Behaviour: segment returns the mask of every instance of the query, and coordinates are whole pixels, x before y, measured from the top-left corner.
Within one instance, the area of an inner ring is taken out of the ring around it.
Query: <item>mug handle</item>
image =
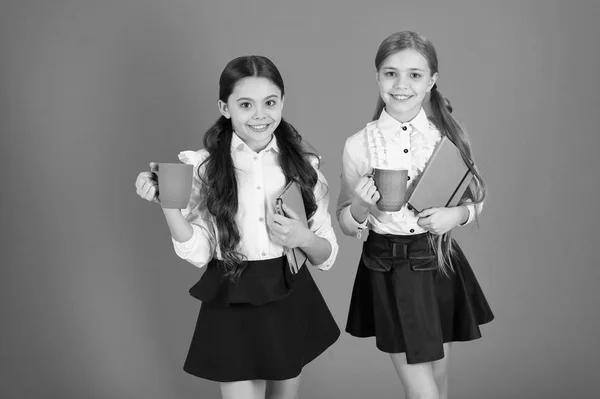
[[[156,175],[156,179],[158,182],[158,174],[159,168],[159,164],[160,163],[151,161],[149,165],[150,169],[150,171]],[[159,195],[159,191],[157,188],[156,196],[155,201],[160,204],[161,203]]]

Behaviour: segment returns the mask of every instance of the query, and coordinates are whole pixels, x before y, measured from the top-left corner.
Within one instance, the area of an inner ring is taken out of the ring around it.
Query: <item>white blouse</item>
[[[439,130],[427,117],[423,109],[409,122],[401,123],[389,115],[384,108],[379,119],[368,124],[365,128],[348,138],[345,143],[342,161],[342,187],[337,206],[337,215],[341,230],[347,235],[360,238],[362,230],[368,228],[380,234],[409,235],[422,233],[426,231],[417,224],[418,219],[416,211],[406,203],[398,212],[386,212],[390,217],[389,221],[381,223],[371,213],[362,224],[357,222],[349,211],[354,195],[354,188],[361,178],[372,173],[373,167],[408,170],[407,193],[414,187],[441,137]],[[475,205],[468,205],[469,217],[464,226],[473,220],[475,212]],[[482,207],[477,207],[478,213]]]
[[[279,148],[275,136],[265,149],[257,153],[248,147],[237,135],[232,134],[231,153],[236,172],[238,188],[238,209],[235,219],[241,239],[237,250],[249,260],[261,260],[281,257],[284,253],[283,247],[270,240],[266,223],[275,212],[275,201],[285,186],[285,178],[278,159]],[[206,265],[214,258],[222,259],[218,245],[216,227],[211,216],[206,209],[199,209],[201,183],[197,176],[198,167],[209,156],[208,152],[204,149],[197,151],[184,151],[179,154],[179,159],[184,163],[194,165],[194,180],[189,204],[182,214],[192,225],[193,235],[188,241],[180,243],[172,239],[175,251],[178,256],[199,267]],[[317,208],[314,214],[308,221],[308,226],[316,235],[329,241],[332,248],[329,258],[322,263],[314,266],[322,270],[330,269],[337,257],[338,246],[328,210],[329,196],[327,181],[313,163],[318,175],[318,181],[314,189]]]

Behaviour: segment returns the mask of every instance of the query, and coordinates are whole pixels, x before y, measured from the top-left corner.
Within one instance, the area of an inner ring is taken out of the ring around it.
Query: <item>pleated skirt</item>
[[[338,339],[340,331],[308,269],[304,265],[296,275],[290,274],[286,259],[282,257],[263,261],[249,261],[239,280],[234,284],[223,277],[219,261],[211,262],[199,282],[190,289],[190,294],[202,302],[189,350],[184,366],[186,372],[198,377],[219,382],[227,382],[258,379],[263,380],[283,380],[293,378],[299,375],[303,367],[322,353]]]
[[[408,260],[413,252],[421,256],[424,248],[428,247],[426,234],[407,236],[381,235],[371,231],[364,245],[353,288],[346,330],[350,334],[357,337],[375,337],[377,348],[386,353],[405,353],[409,364],[428,362],[444,358],[443,343],[447,342],[476,340],[482,336],[479,326],[493,320],[494,316],[469,263],[457,243],[452,241],[454,252],[452,259],[454,270],[448,277],[437,270],[437,261],[432,255],[430,262],[434,262],[434,271],[413,271],[414,261]],[[396,248],[408,248],[404,254]]]

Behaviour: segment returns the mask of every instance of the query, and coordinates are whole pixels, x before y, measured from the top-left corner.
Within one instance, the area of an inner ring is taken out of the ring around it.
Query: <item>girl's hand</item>
[[[354,189],[355,193],[353,205],[356,205],[357,209],[367,211],[374,207],[380,198],[380,194],[377,190],[374,180],[372,176],[363,176],[358,182]]]
[[[148,201],[153,202],[160,203],[158,196],[158,179],[156,173],[155,173],[158,169],[158,164],[154,162],[150,162],[150,171],[145,171],[140,173],[137,178],[135,184],[136,188],[136,192],[139,196]]]
[[[351,206],[350,211],[355,220],[361,223],[366,219],[369,213],[373,215],[380,223],[387,223],[392,217],[386,213],[379,210],[376,205],[380,198],[380,194],[376,186],[372,176],[365,176],[360,179],[355,188],[355,195]]]
[[[289,248],[293,248],[307,246],[310,241],[312,233],[309,229],[304,226],[299,217],[292,209],[283,204],[283,210],[287,217],[276,214],[273,215],[272,219],[269,223],[269,234],[272,241],[277,244]]]
[[[457,207],[441,207],[425,209],[417,215],[418,219],[417,224],[431,233],[438,235],[444,234],[463,222],[468,218],[468,209],[462,205]],[[465,217],[465,212],[467,213]]]

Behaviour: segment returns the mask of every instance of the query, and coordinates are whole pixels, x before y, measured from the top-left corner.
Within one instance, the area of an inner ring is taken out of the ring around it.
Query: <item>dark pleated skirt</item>
[[[248,380],[283,380],[297,377],[304,366],[316,358],[338,339],[340,331],[312,277],[306,266],[302,267],[298,274],[292,275],[289,271],[287,260],[283,257],[264,261],[249,261],[238,282],[232,283],[222,277],[219,261],[211,262],[199,282],[190,289],[190,294],[202,302],[190,347],[184,366],[186,372],[195,376],[214,381],[225,382]]]
[[[357,337],[376,337],[376,345],[381,351],[389,353],[405,353],[409,364],[435,361],[444,357],[443,342],[474,340],[481,337],[480,326],[493,320],[494,316],[471,268],[464,254],[456,242],[452,242],[454,250],[453,261],[454,272],[447,276],[436,270],[428,271],[414,271],[406,257],[398,248],[408,247],[408,258],[414,246],[418,255],[422,255],[424,246],[429,253],[426,234],[411,236],[380,235],[371,231],[363,247],[363,252],[353,288],[346,330],[350,334]],[[394,243],[398,244],[395,252],[391,249]],[[431,262],[436,262],[433,256]]]

